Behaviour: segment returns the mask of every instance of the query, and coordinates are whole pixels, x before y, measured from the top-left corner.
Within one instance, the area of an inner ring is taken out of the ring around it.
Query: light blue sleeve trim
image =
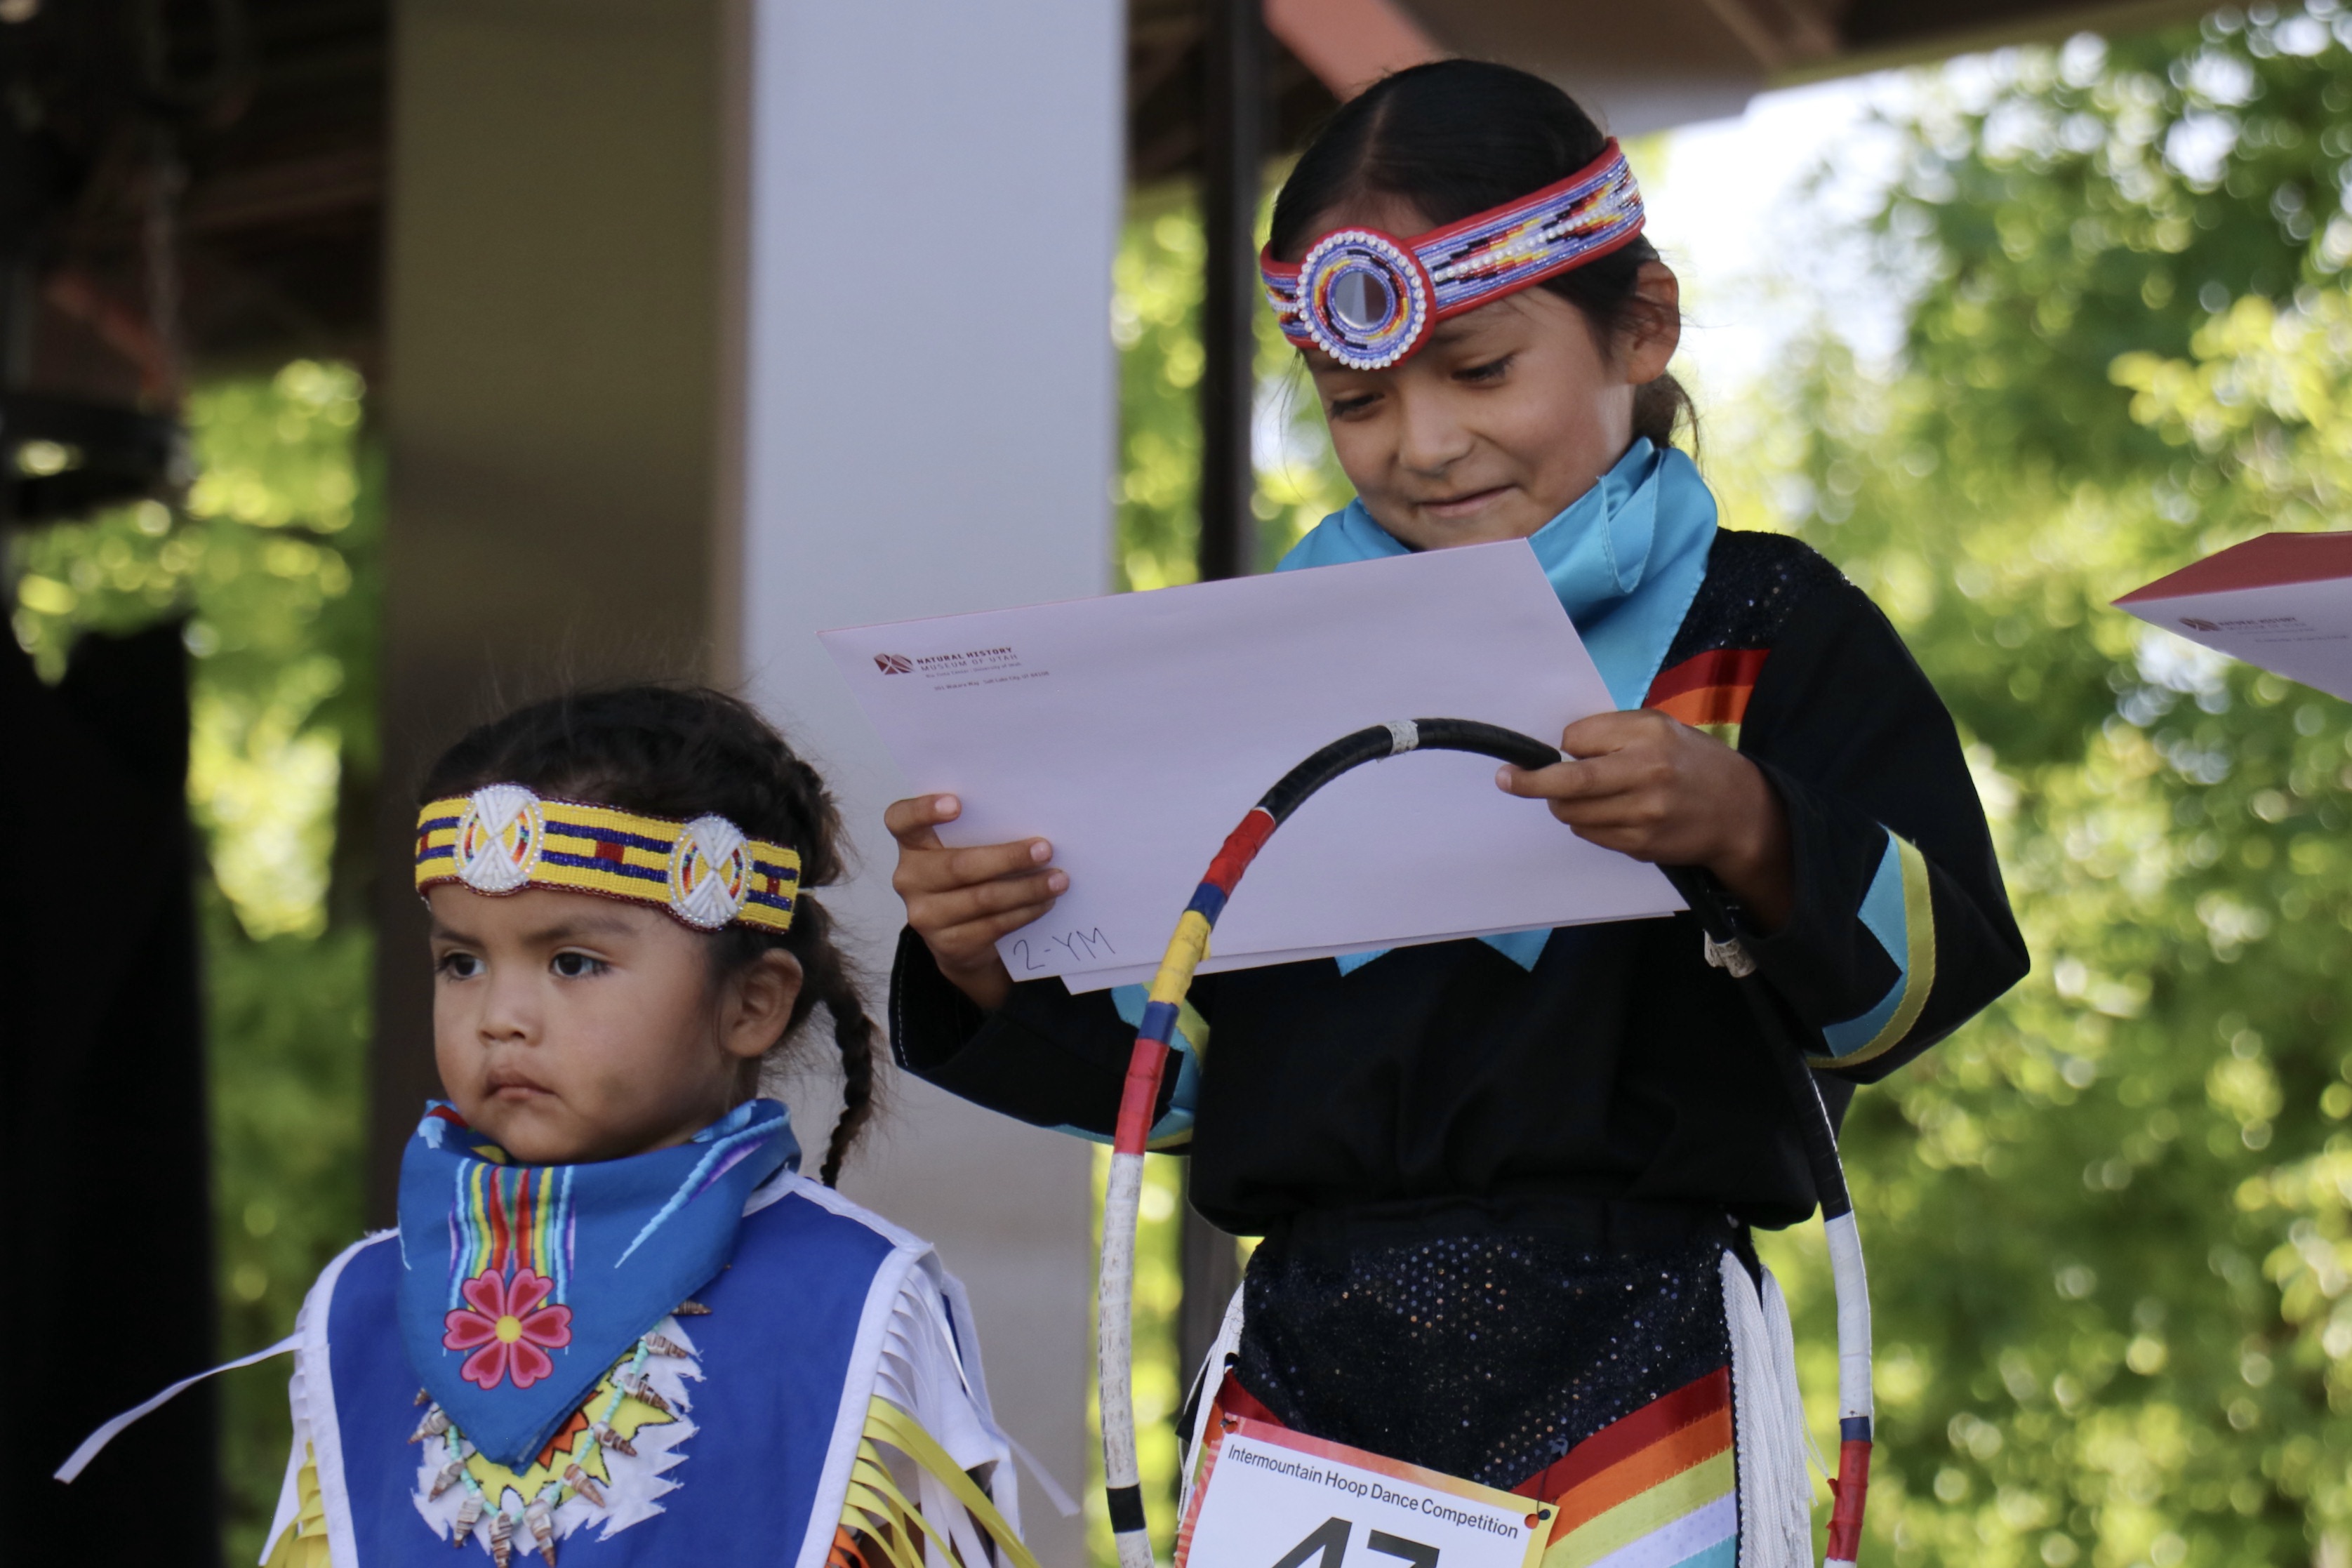
[[[1893,835],[1889,832],[1885,850],[1860,907],[1859,918],[1899,971],[1895,984],[1875,1005],[1857,1017],[1824,1027],[1823,1037],[1833,1056],[1845,1056],[1874,1040],[1903,1002],[1909,982],[1909,945],[1900,854]]]
[[[1531,972],[1540,958],[1554,928],[1533,928],[1528,930],[1487,935],[1478,939],[1526,971]],[[1337,955],[1335,962],[1344,977],[1395,950],[1383,948]]]

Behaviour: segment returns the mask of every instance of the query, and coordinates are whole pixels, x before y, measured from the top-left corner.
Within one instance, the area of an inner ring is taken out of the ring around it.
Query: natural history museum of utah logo
[[[915,668],[913,661],[906,656],[893,653],[882,653],[875,655],[875,663],[883,673],[890,675],[911,673]]]

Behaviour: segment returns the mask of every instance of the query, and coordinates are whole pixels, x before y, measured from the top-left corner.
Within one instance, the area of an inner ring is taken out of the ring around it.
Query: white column
[[[751,692],[835,784],[863,866],[854,884],[823,896],[856,932],[879,984],[901,914],[887,883],[894,857],[879,815],[904,788],[814,637],[820,628],[1097,594],[1108,589],[1117,384],[1106,323],[1123,170],[1123,6],[1116,0],[1030,0],[1018,6],[942,0],[751,0],[740,473],[740,658]],[[1084,1388],[1092,1275],[1087,1147],[982,1112],[900,1078],[894,1109],[845,1185],[853,1195],[931,1239],[972,1289],[995,1403],[1004,1425],[1075,1489],[1085,1474]],[[1032,1542],[1048,1564],[1083,1562],[1079,1522],[1060,1521],[1030,1487],[1024,1494]]]

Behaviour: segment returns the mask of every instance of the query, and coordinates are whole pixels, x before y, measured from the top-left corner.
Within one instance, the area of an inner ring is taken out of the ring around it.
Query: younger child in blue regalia
[[[291,1402],[295,1431],[269,1564],[446,1564],[450,1550],[573,1563],[761,1563],[822,1568],[1033,1561],[1020,1546],[1008,1444],[992,1419],[962,1291],[925,1244],[841,1199],[830,1188],[870,1109],[872,1030],[822,909],[802,891],[838,875],[838,820],[821,780],[749,706],[709,690],[646,687],[569,697],[524,709],[467,735],[431,770],[417,827],[415,880],[432,912],[436,1052],[448,1101],[427,1108],[403,1159],[397,1231],[367,1238],[334,1260],[311,1290],[299,1320]],[[845,1072],[845,1106],[813,1182],[785,1107],[756,1091],[819,1004],[831,1015]]]

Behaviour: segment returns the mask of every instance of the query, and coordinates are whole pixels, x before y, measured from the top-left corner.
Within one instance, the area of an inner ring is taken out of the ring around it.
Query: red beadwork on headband
[[[1300,347],[1316,346],[1351,369],[1384,369],[1416,353],[1433,324],[1620,249],[1641,233],[1645,216],[1641,195],[1619,145],[1612,138],[1594,163],[1560,182],[1456,223],[1404,239],[1367,228],[1344,228],[1321,237],[1296,267],[1261,255],[1261,271],[1268,299],[1287,338]]]

